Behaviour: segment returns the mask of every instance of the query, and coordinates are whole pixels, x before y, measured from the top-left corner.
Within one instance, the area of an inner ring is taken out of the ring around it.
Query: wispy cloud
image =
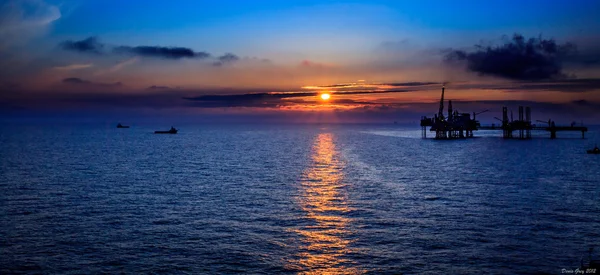
[[[220,66],[238,61],[240,59],[238,56],[231,53],[227,53],[223,55],[218,57],[216,62],[213,63],[213,66]]]
[[[8,1],[3,1],[0,5],[0,35],[17,31],[21,32],[28,29],[47,25],[57,20],[61,17],[61,13],[58,7],[39,0],[10,0]]]
[[[309,68],[330,68],[334,66],[327,64],[319,62],[317,62],[309,60],[302,60],[299,64],[300,67]]]
[[[134,64],[138,62],[140,58],[136,57],[134,57],[120,62],[114,65],[107,69],[97,71],[94,75],[99,76],[97,75],[102,75],[112,73],[114,73],[126,67]]]
[[[70,77],[72,78],[66,78],[62,80],[63,85],[64,84],[82,87],[97,88],[109,88],[120,87],[124,85],[120,82],[110,83],[106,83],[94,82],[75,77]]]
[[[368,83],[362,80],[356,82],[344,83],[328,85],[312,86],[303,86],[302,89],[317,90],[334,90],[338,91],[367,90],[379,90],[394,89],[400,87],[409,87],[412,89],[417,89],[421,87],[428,88],[432,85],[441,85],[441,82],[408,82],[386,83]]]
[[[91,63],[87,63],[89,64],[74,64],[63,66],[57,66],[52,68],[55,70],[64,71],[68,71],[84,69],[88,68],[93,67],[93,64]]]
[[[62,17],[60,10],[57,6],[49,4],[41,0],[4,0],[0,2],[0,51],[10,46],[25,44],[33,38],[39,36],[44,33],[48,26],[55,21]]]
[[[109,69],[110,72],[114,72],[118,71],[127,66],[137,63],[139,60],[139,58],[135,57],[127,60],[125,60],[115,65]]]

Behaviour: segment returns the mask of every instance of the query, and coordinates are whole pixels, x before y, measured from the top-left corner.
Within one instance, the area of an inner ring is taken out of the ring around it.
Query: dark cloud
[[[114,48],[114,53],[123,53],[135,55],[144,57],[148,57],[170,59],[195,58],[206,58],[210,56],[208,53],[202,52],[196,52],[189,48],[181,47],[170,47],[148,46],[139,46],[135,47],[125,46],[121,46]]]
[[[129,54],[144,57],[171,59],[194,58],[206,58],[210,56],[210,54],[203,52],[196,52],[190,48],[182,47],[172,47],[150,46],[138,46],[134,47],[128,46],[116,46],[111,50],[115,53],[120,54]],[[99,54],[104,52],[105,45],[99,42],[98,37],[91,37],[78,41],[67,40],[60,43],[59,46],[63,49],[69,51],[74,51],[78,52]]]
[[[166,90],[171,89],[170,87],[166,86],[159,86],[153,85],[145,89],[150,90]]]
[[[21,86],[19,85],[21,84],[9,81],[8,81],[6,82],[5,82],[0,85],[0,89],[2,90],[7,89],[5,90],[17,89]]]
[[[76,84],[88,84],[92,82],[88,81],[78,78],[66,78],[61,82],[65,83]]]
[[[592,108],[595,110],[600,110],[600,102],[593,102],[586,100],[575,100],[571,102],[571,103],[577,106],[582,107]]]
[[[435,85],[439,85],[443,83],[437,82],[404,82],[402,83],[387,83],[382,85],[397,86],[420,86]]]
[[[94,87],[119,87],[124,85],[120,82],[110,83],[99,83],[86,80],[79,78],[71,77],[73,78],[66,78],[62,80],[62,83],[72,85],[76,85]]]
[[[70,51],[74,51],[78,52],[87,53],[101,54],[104,48],[104,44],[100,43],[96,37],[90,37],[83,40],[77,41],[67,40],[60,43],[59,45],[62,49]]]
[[[470,90],[498,90],[508,92],[524,92],[528,91],[535,92],[542,92],[549,91],[569,93],[600,91],[600,78],[583,78],[581,79],[568,79],[554,80],[532,81],[519,81],[504,83],[476,83],[472,82],[452,83],[451,89]]]
[[[511,40],[500,46],[476,46],[476,50],[471,52],[460,50],[454,50],[450,49],[445,52],[445,61],[452,64],[457,63],[466,63],[467,70],[484,75],[488,75],[517,80],[534,80],[557,79],[566,77],[562,65],[563,61],[572,55],[576,49],[574,44],[557,44],[553,39],[531,38],[527,40],[519,34],[515,34]]]
[[[183,99],[194,101],[193,106],[199,107],[210,108],[237,107],[276,107],[282,105],[283,103],[281,99],[297,97],[302,97],[315,96],[319,93],[313,92],[305,92],[301,93],[258,93],[246,94],[224,95],[206,95],[195,97],[187,97]]]
[[[540,119],[540,115],[545,116],[549,114],[573,115],[582,116],[596,115],[596,112],[591,112],[591,108],[580,108],[583,104],[590,103],[585,100],[561,103],[543,102],[527,100],[493,100],[467,101],[453,100],[453,106],[467,106],[471,109],[475,110],[484,109],[490,109],[491,113],[495,113],[500,114],[502,105],[508,107],[509,111],[513,111],[516,116],[518,110],[518,106],[526,106],[531,107],[532,113],[532,117],[535,119]],[[489,119],[493,117],[492,115],[488,115]],[[588,107],[593,104],[590,104],[585,106]]]
[[[218,61],[214,62],[213,65],[216,66],[221,66],[226,64],[235,62],[239,60],[240,58],[237,56],[231,53],[227,53],[223,55],[218,57]]]
[[[595,90],[600,90],[600,79],[595,79],[591,78],[589,79],[573,79],[555,80],[551,80],[540,82],[520,82],[504,85],[500,85],[496,87],[490,88],[495,90],[518,91],[547,91],[570,92],[587,92]]]

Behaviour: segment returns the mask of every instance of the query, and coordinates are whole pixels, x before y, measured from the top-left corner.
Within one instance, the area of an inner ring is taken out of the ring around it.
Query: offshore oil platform
[[[503,115],[502,119],[494,117],[502,123],[498,126],[494,124],[487,126],[483,126],[476,120],[476,116],[489,111],[487,109],[477,113],[473,112],[472,119],[470,113],[460,113],[452,108],[452,101],[449,99],[447,117],[444,116],[444,99],[445,87],[443,85],[438,114],[437,112],[432,119],[425,116],[421,118],[420,126],[422,127],[422,137],[426,139],[427,127],[430,127],[430,131],[435,133],[435,139],[455,139],[470,138],[474,137],[473,132],[479,130],[502,130],[504,139],[517,138],[512,134],[517,130],[519,139],[531,139],[531,131],[546,131],[550,132],[550,138],[555,140],[557,131],[581,131],[583,139],[589,128],[582,126],[576,126],[574,122],[569,126],[556,126],[553,120],[543,121],[537,121],[548,125],[540,126],[531,123],[531,111],[530,107],[519,106],[519,116],[517,120],[513,119],[512,111],[509,119],[507,107],[503,107],[502,111]]]

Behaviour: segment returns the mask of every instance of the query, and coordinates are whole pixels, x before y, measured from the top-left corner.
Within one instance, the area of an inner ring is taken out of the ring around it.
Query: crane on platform
[[[547,121],[535,120],[538,122],[549,124],[550,124],[550,119]]]
[[[477,113],[473,112],[473,120],[476,120],[476,115],[477,115],[488,112],[489,110],[490,109],[485,109],[487,110],[484,110],[480,112]]]

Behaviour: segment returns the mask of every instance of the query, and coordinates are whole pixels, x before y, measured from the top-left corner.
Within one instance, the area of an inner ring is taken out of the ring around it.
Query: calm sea
[[[326,274],[397,273],[414,274],[556,274],[577,268],[591,246],[600,251],[600,155],[588,155],[584,152],[600,140],[597,127],[588,133],[585,140],[578,134],[558,133],[559,139],[551,140],[547,133],[530,140],[502,140],[499,133],[476,133],[480,138],[452,141],[422,140],[418,128],[408,129],[393,125],[182,125],[178,135],[156,135],[151,132],[170,126],[132,125],[132,129],[117,129],[111,124],[27,124],[0,125],[0,273],[58,273],[62,274],[127,273],[199,274],[246,273],[273,274],[281,273]]]

